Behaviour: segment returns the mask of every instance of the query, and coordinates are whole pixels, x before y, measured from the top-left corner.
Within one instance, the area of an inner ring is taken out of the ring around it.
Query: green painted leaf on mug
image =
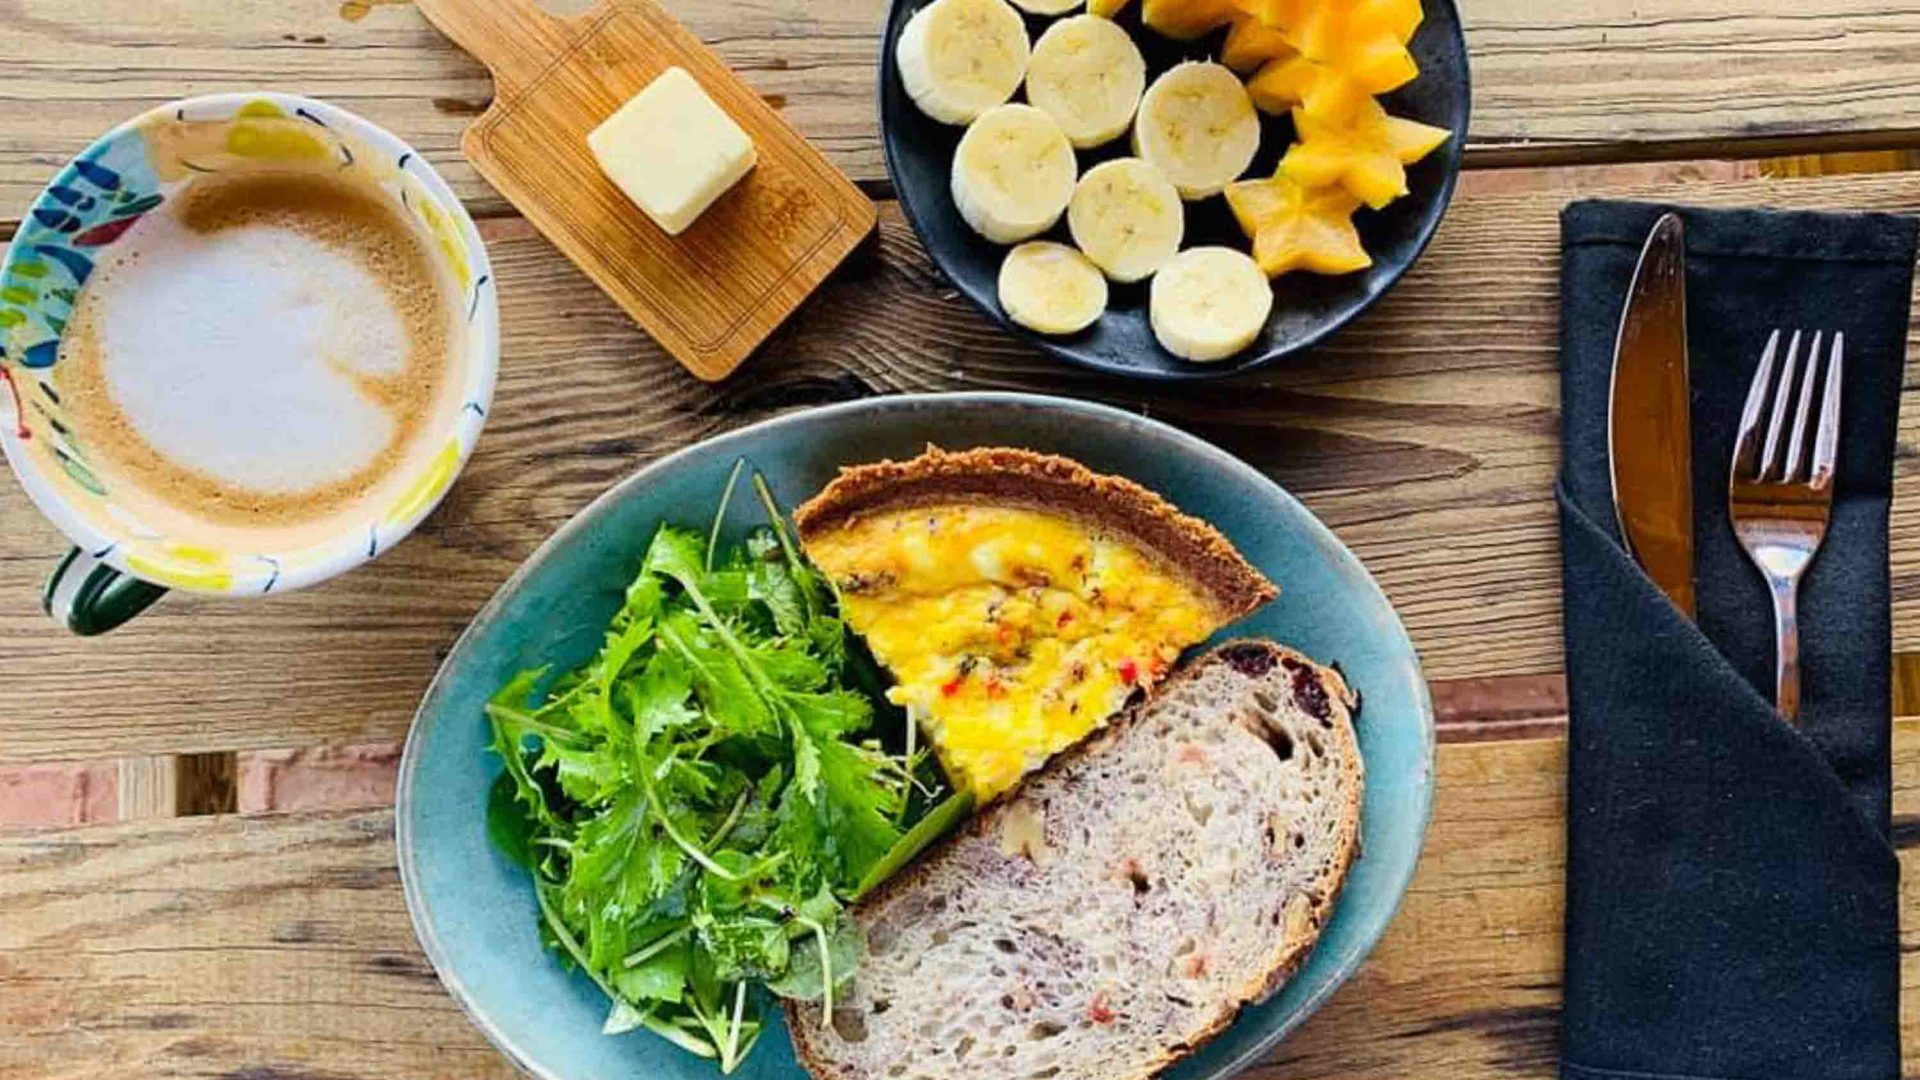
[[[96,495],[104,497],[107,493],[106,489],[86,466],[67,453],[57,453],[56,455],[65,472],[84,489]]]

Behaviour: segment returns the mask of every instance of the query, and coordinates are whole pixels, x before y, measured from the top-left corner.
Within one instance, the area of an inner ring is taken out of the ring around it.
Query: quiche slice
[[[1276,590],[1218,531],[1129,480],[1101,475],[1065,458],[1000,447],[951,453],[932,448],[916,459],[851,467],[794,514],[806,553],[838,586],[844,618],[896,680],[888,695],[920,724],[953,781],[984,804],[1107,721],[1135,694],[1158,683],[1182,651],[1276,596]]]

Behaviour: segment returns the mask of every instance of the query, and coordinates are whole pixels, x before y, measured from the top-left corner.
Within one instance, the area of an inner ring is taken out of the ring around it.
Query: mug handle
[[[167,589],[116,569],[77,547],[70,549],[48,578],[43,595],[43,607],[51,617],[77,635],[94,636],[114,629],[141,613],[167,593]]]

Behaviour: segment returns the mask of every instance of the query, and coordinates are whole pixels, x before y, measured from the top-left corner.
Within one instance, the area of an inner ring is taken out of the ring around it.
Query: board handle
[[[599,13],[599,9],[569,19],[553,15],[542,9],[538,0],[416,0],[416,7],[447,37],[486,66],[494,75],[496,100],[507,97],[513,89],[531,84],[575,38],[574,27]]]

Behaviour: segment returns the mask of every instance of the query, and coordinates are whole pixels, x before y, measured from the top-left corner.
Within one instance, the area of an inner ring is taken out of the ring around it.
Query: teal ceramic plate
[[[1099,405],[1002,393],[878,398],[795,413],[702,443],[645,468],[598,499],[543,545],[476,617],[440,670],[415,719],[405,752],[397,796],[398,860],[417,936],[450,992],[505,1055],[542,1080],[707,1080],[719,1071],[644,1031],[609,1038],[599,1033],[608,1005],[587,977],[567,973],[539,944],[535,898],[527,875],[490,849],[483,813],[498,763],[487,754],[483,701],[513,672],[547,663],[568,667],[590,657],[658,522],[704,524],[734,460],[744,457],[765,474],[778,498],[790,508],[816,491],[843,465],[916,454],[931,441],[949,449],[1005,444],[1073,456],[1096,470],[1129,476],[1217,526],[1283,589],[1280,599],[1223,634],[1272,636],[1341,666],[1365,698],[1358,724],[1366,775],[1362,852],[1317,950],[1279,996],[1245,1011],[1230,1028],[1168,1073],[1169,1080],[1219,1080],[1250,1064],[1321,1004],[1360,964],[1395,912],[1414,868],[1429,818],[1433,737],[1431,706],[1412,646],[1383,594],[1354,556],[1298,502],[1247,465],[1205,442],[1154,421]],[[776,1020],[737,1075],[750,1080],[804,1080],[785,1032]]]

